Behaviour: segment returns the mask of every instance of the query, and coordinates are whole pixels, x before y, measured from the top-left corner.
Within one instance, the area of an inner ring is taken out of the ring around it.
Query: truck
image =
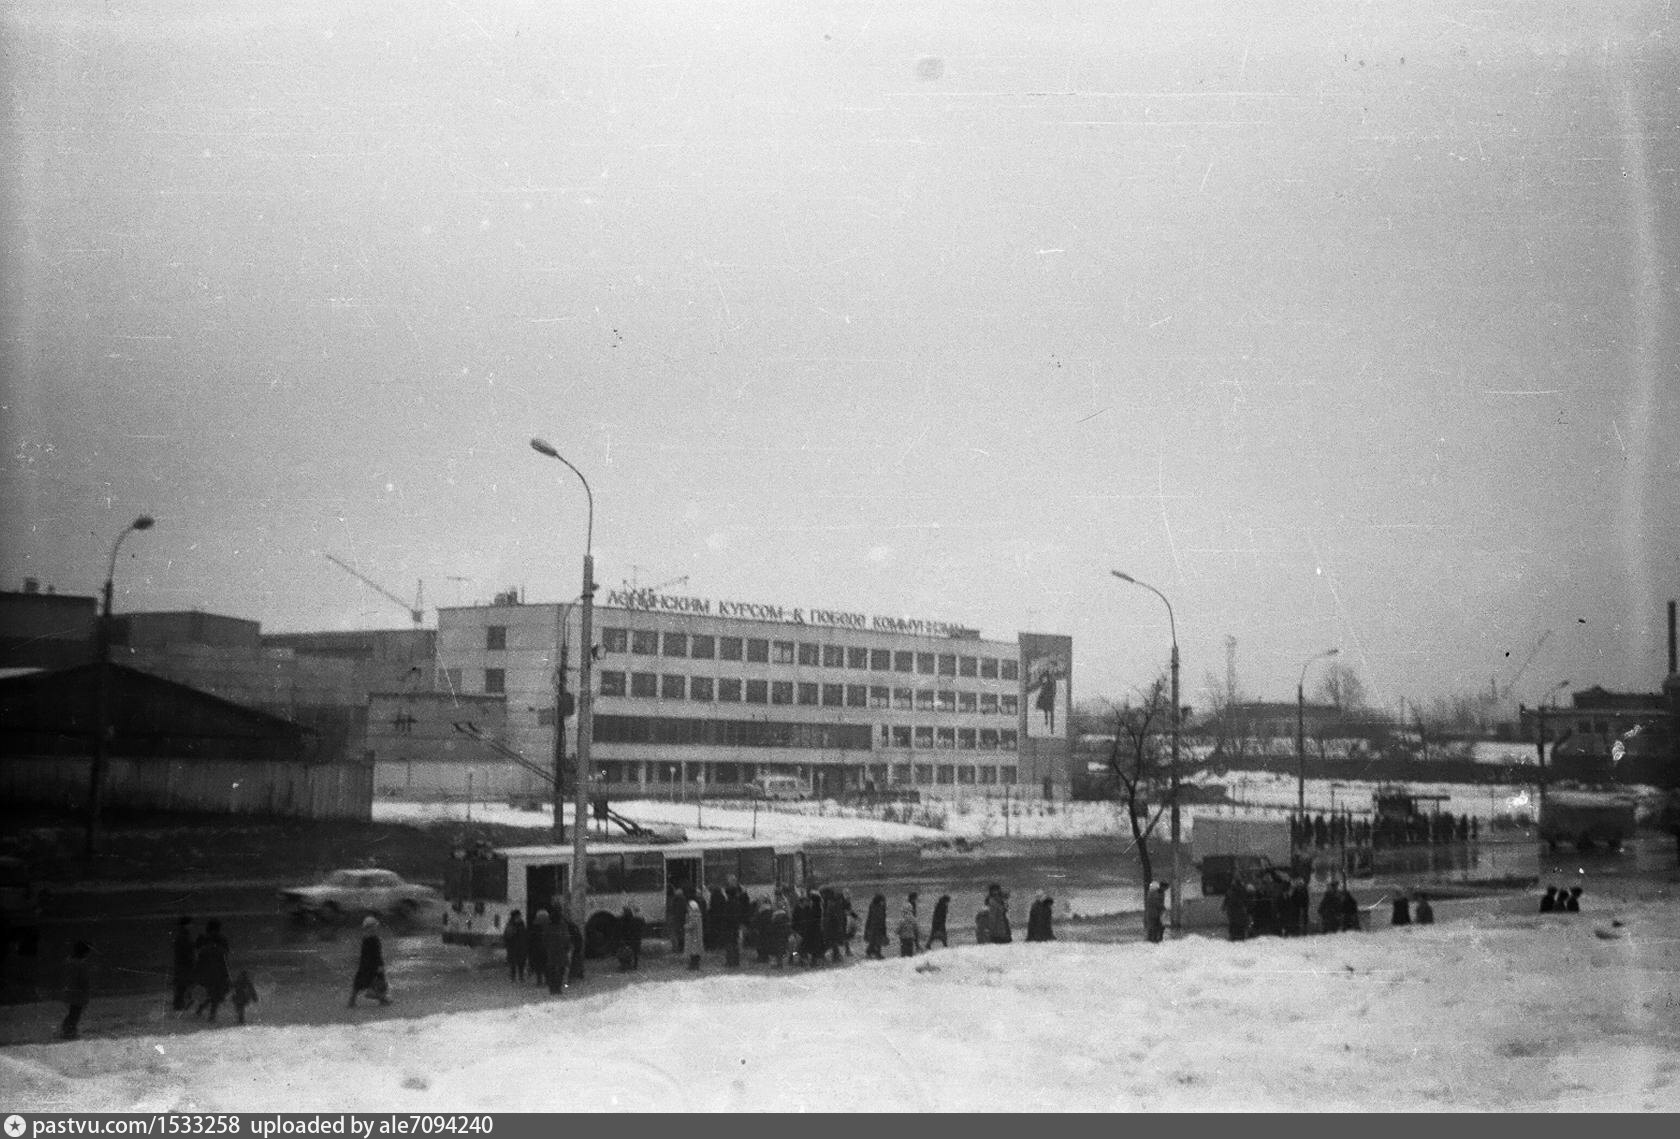
[[[1539,835],[1554,851],[1561,843],[1572,843],[1579,852],[1589,852],[1599,845],[1618,851],[1625,841],[1633,837],[1636,829],[1636,810],[1634,801],[1624,794],[1599,791],[1553,789],[1546,792],[1542,801],[1539,823]]]
[[[1291,869],[1293,854],[1289,819],[1204,816],[1193,820],[1192,839],[1201,875],[1202,894],[1206,896],[1223,895],[1234,877],[1240,873],[1251,878],[1276,870],[1287,873]]]

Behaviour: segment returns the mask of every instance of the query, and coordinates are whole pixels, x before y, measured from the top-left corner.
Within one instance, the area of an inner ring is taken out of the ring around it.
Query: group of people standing
[[[236,979],[232,979],[229,962],[231,947],[218,919],[208,919],[202,933],[193,935],[194,920],[189,914],[178,917],[172,944],[172,1010],[184,1013],[191,1007],[195,1017],[205,1017],[213,1023],[223,1002],[231,996],[238,1024],[244,1024],[248,1006],[258,1001],[257,993],[248,971],[241,971]]]
[[[1580,912],[1580,898],[1584,891],[1580,886],[1564,888],[1549,884],[1539,904],[1539,913],[1558,912]]]
[[[527,924],[521,911],[515,908],[501,933],[511,982],[522,985],[530,978],[554,995],[561,995],[570,982],[584,979],[585,942],[583,932],[572,919],[567,905],[562,902],[552,904],[551,909],[537,909]],[[640,934],[635,937],[636,955],[639,961]]]
[[[1229,940],[1236,941],[1260,935],[1299,936],[1310,932],[1310,896],[1305,878],[1299,875],[1287,879],[1273,875],[1254,883],[1244,875],[1237,875],[1227,887],[1221,907],[1226,917]],[[1332,900],[1333,883],[1320,907],[1321,921],[1326,913],[1325,905],[1334,907],[1334,921],[1337,925],[1348,920],[1345,899]],[[1353,902],[1353,923],[1357,928],[1358,918],[1357,902]],[[1148,899],[1146,894],[1146,930],[1147,924]]]

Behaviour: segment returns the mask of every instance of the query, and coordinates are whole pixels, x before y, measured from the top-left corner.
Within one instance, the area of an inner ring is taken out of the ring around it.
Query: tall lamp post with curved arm
[[[1331,648],[1308,659],[1302,667],[1297,689],[1297,748],[1298,770],[1298,815],[1301,822],[1305,822],[1304,783],[1305,759],[1304,740],[1304,680],[1307,669],[1316,661],[1339,655],[1339,648]]]
[[[1180,662],[1175,620],[1170,602],[1161,591],[1118,570],[1111,570],[1113,576],[1125,582],[1147,589],[1162,600],[1168,610],[1171,641],[1170,676],[1171,696],[1170,807],[1170,826],[1172,891],[1171,924],[1175,934],[1182,932],[1182,911],[1180,859],[1179,754],[1180,724],[1179,678]]]
[[[102,595],[102,609],[96,626],[95,735],[88,797],[85,848],[84,854],[91,859],[97,847],[100,822],[103,775],[107,763],[108,739],[111,733],[109,664],[112,635],[112,616],[115,567],[122,542],[131,532],[149,530],[156,522],[150,515],[140,515],[117,536],[112,548]]]
[[[581,929],[586,921],[587,885],[587,850],[588,774],[592,769],[590,763],[592,727],[592,614],[594,590],[592,545],[593,505],[592,491],[582,473],[552,446],[541,438],[532,438],[529,445],[538,453],[560,461],[578,477],[585,490],[588,509],[581,599],[579,689],[577,700],[578,740],[574,769],[575,813],[573,832],[573,863],[570,882],[572,917]],[[556,708],[556,732],[564,734],[564,722],[561,708]]]

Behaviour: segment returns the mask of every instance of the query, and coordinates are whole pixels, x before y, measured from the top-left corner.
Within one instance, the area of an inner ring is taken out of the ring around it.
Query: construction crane
[[[388,599],[403,608],[409,615],[416,629],[422,626],[424,617],[423,580],[417,580],[417,590],[416,599],[412,607],[406,602],[363,574],[347,563],[329,554],[323,554],[327,559]]]
[[[635,581],[637,566],[632,565],[632,577],[628,580],[622,580],[621,584],[630,591],[638,591],[644,589],[648,592],[655,592],[673,586],[687,584],[690,578],[686,575],[648,587],[639,587]]]
[[[1540,650],[1552,635],[1554,630],[1548,629],[1541,635],[1528,655],[1519,667],[1508,683],[1504,686],[1502,698],[1509,699],[1516,685],[1538,654]]]

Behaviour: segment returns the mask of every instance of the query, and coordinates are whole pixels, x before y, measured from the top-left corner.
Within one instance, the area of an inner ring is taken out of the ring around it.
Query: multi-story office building
[[[995,792],[1066,795],[1070,777],[1069,696],[1071,637],[1023,633],[1011,641],[982,639],[975,630],[937,622],[613,590],[593,610],[595,642],[592,767],[609,792],[623,795],[737,788],[764,774],[795,774],[821,795],[854,789],[907,787],[934,793]],[[506,698],[506,744],[532,761],[553,763],[557,664],[564,631],[569,691],[576,691],[580,654],[578,605],[528,605],[504,594],[495,605],[439,609],[438,664],[446,683],[456,692]],[[498,774],[507,783],[486,793],[542,794],[539,778],[509,762]],[[567,720],[568,754],[576,755],[575,720]]]

